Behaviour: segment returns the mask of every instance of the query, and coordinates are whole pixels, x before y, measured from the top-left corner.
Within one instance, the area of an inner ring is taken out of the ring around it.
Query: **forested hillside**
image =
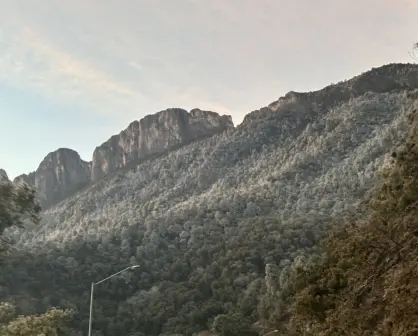
[[[287,305],[287,298],[277,299],[277,293],[287,288],[294,278],[294,268],[316,258],[317,243],[326,236],[331,227],[366,216],[358,205],[370,196],[384,168],[390,165],[391,151],[405,140],[410,122],[407,117],[418,105],[411,92],[418,87],[418,65],[391,64],[370,71],[347,81],[310,93],[290,93],[267,107],[249,114],[240,126],[141,163],[129,170],[119,171],[44,212],[41,225],[23,230],[9,230],[9,238],[13,240],[15,250],[13,257],[4,262],[0,276],[0,301],[13,301],[25,313],[41,312],[52,306],[75,309],[77,313],[72,323],[82,336],[87,329],[90,283],[133,264],[140,264],[141,268],[102,284],[96,291],[94,318],[95,335],[190,335],[209,329],[224,335],[256,335],[255,321],[260,331],[276,328],[279,321],[287,321],[287,312],[280,307]]]
[[[285,288],[271,295],[271,306],[270,323],[281,329],[283,335],[290,331],[297,335],[390,335],[397,336],[418,335],[418,199],[418,110],[414,109],[409,116],[410,130],[407,140],[392,154],[393,162],[384,172],[382,180],[373,196],[364,204],[367,215],[360,221],[348,223],[341,228],[337,228],[328,238],[323,246],[325,253],[314,262],[300,260],[292,269],[293,281]],[[286,303],[280,306],[278,302]]]

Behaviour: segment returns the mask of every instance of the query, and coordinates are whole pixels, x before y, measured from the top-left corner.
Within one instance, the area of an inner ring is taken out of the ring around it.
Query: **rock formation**
[[[153,115],[148,115],[140,120],[132,122],[129,126],[118,135],[115,135],[94,150],[92,162],[87,162],[82,160],[77,152],[70,149],[62,148],[48,154],[41,163],[36,171],[16,177],[14,182],[24,182],[36,188],[40,202],[45,208],[54,204],[92,182],[101,178],[114,171],[149,155],[168,151],[174,147],[183,145],[215,134],[234,127],[231,116],[221,116],[215,112],[205,111],[194,109],[189,112],[178,108],[163,110]]]
[[[157,113],[153,115],[148,115],[140,120],[132,122],[128,127],[118,135],[114,135],[107,141],[95,149],[92,162],[92,180],[96,181],[109,173],[125,166],[129,163],[149,155],[166,151],[176,146],[194,141],[223,131],[229,128],[234,128],[231,116],[222,116],[213,112],[194,109],[189,113],[185,110],[177,108],[172,108]]]
[[[90,181],[90,163],[82,160],[77,152],[73,150],[65,148],[61,148],[48,154],[40,164],[37,170],[28,174],[24,174],[19,176],[14,179],[15,183],[24,182],[36,188],[39,199],[43,206],[48,206],[64,198],[81,187],[87,185]]]

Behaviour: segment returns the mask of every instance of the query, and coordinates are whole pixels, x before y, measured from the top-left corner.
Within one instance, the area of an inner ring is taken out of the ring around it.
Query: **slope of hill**
[[[281,334],[288,334],[285,329],[291,330],[298,335],[306,334],[308,329],[310,335],[348,335],[352,336],[375,335],[387,335],[402,336],[418,334],[418,232],[418,109],[414,109],[410,115],[409,135],[405,142],[393,152],[393,162],[382,176],[382,180],[373,195],[364,205],[368,217],[363,220],[345,225],[331,234],[325,242],[323,258],[318,258],[314,263],[299,261],[292,268],[292,281],[288,281],[287,288],[281,288],[270,296],[271,310],[277,314],[270,314],[276,322],[274,327],[282,329]],[[289,302],[277,310],[277,302]],[[284,323],[290,316],[289,323]],[[414,98],[418,98],[418,90]]]
[[[6,300],[12,298],[28,311],[54,305],[79,309],[78,319],[73,323],[84,330],[87,323],[89,283],[133,263],[142,265],[139,272],[126,274],[102,286],[97,292],[95,328],[105,335],[150,335],[175,334],[190,335],[222,322],[216,315],[240,316],[241,325],[251,325],[263,313],[263,296],[271,291],[272,274],[276,274],[280,283],[288,281],[288,266],[297,256],[311,252],[333,223],[358,215],[357,206],[372,190],[380,169],[385,165],[391,149],[404,139],[408,126],[406,116],[416,103],[408,95],[408,91],[418,88],[418,65],[391,64],[365,73],[350,80],[310,93],[291,93],[262,109],[249,114],[239,127],[190,144],[139,164],[131,169],[117,172],[45,211],[42,225],[35,229],[10,234],[17,247],[28,251],[5,265],[5,271],[0,275],[1,299]]]

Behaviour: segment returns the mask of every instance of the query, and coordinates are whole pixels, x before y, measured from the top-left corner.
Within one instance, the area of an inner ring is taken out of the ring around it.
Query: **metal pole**
[[[92,322],[93,304],[94,286],[95,285],[94,282],[91,285],[91,289],[90,304],[89,321],[89,325],[88,336],[91,336],[92,328]]]
[[[132,270],[137,268],[141,266],[137,265],[134,265],[124,269],[105,278],[97,282],[92,282],[91,287],[90,307],[89,320],[89,325],[88,336],[91,336],[92,328],[93,307],[93,300],[94,290],[94,286],[103,282],[127,270]]]

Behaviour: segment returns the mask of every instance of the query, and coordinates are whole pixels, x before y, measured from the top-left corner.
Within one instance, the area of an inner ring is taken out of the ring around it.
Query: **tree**
[[[250,320],[242,314],[238,313],[230,313],[228,314],[221,314],[215,317],[212,325],[212,329],[217,335],[222,336],[229,336],[242,335],[253,336],[258,334],[254,331],[252,331],[252,326]]]
[[[69,310],[51,309],[42,315],[26,316],[21,316],[13,317],[15,314],[15,307],[8,303],[0,303],[0,336],[58,336],[62,326],[66,320],[67,320],[72,316],[73,312]]]
[[[15,184],[7,180],[0,180],[0,235],[2,235],[5,229],[14,226],[21,226],[25,221],[29,220],[36,223],[39,222],[39,214],[41,209],[35,198],[35,190],[31,188],[26,184]]]
[[[57,336],[64,321],[71,317],[73,312],[70,310],[62,310],[54,308],[41,315],[23,316],[15,316],[16,311],[15,306],[9,303],[0,303],[0,336]],[[0,238],[5,229],[15,226],[22,226],[26,221],[39,222],[39,213],[41,209],[35,198],[35,191],[25,184],[21,184],[17,185],[7,180],[3,179],[0,183]],[[2,248],[5,248],[4,243]]]

